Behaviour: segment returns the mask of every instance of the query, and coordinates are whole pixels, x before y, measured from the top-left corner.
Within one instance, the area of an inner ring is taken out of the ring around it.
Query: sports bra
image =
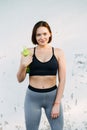
[[[58,66],[58,62],[54,54],[54,49],[52,46],[52,56],[49,61],[43,62],[39,61],[35,55],[35,51],[36,47],[34,47],[34,49],[33,60],[29,66],[30,70],[29,75],[32,76],[37,75],[38,76],[43,75],[41,76],[52,75],[56,75],[57,74]]]

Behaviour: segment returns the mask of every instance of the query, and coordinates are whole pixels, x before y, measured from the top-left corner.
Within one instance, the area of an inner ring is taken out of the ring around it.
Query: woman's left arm
[[[64,52],[62,50],[58,49],[56,52],[56,56],[58,61],[58,82],[59,80],[58,87],[56,97],[54,102],[51,114],[52,118],[55,118],[60,115],[59,114],[60,109],[59,111],[61,101],[63,94],[65,85],[66,77],[66,62]]]
[[[59,66],[58,71],[58,81],[59,81],[58,85],[58,89],[55,101],[55,103],[59,103],[60,104],[63,94],[65,85],[66,77],[66,62],[64,52],[61,50],[59,50],[58,57],[58,68]]]

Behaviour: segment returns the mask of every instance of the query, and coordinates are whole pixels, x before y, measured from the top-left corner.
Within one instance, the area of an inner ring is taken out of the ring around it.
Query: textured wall
[[[16,78],[16,70],[17,72],[16,65],[16,61],[12,60],[9,61],[6,57],[0,57],[0,67],[1,71],[0,76],[0,116],[0,130],[23,130],[25,129],[24,118],[24,110],[23,106],[25,94],[27,86],[27,78],[25,82],[21,84],[17,83]],[[69,81],[70,79],[70,86],[67,81],[66,86],[64,93],[63,99],[62,100],[64,112],[64,122],[65,122],[64,126],[64,130],[87,130],[87,88],[87,54],[83,53],[78,53],[73,55],[73,60],[72,69],[70,72],[71,77],[66,80]],[[42,117],[40,125],[40,130],[49,130],[49,125],[44,113],[44,109],[43,112]],[[6,65],[3,69],[4,64]],[[68,71],[70,70],[66,70],[69,75]]]
[[[40,1],[42,0],[37,0],[37,2],[33,0],[32,1],[26,0],[0,0],[0,130],[25,130],[24,117],[24,109],[23,107],[25,94],[28,83],[28,75],[24,82],[20,84],[17,82],[16,75],[19,64],[20,54],[23,46],[26,45],[32,48],[31,38],[31,34],[32,28],[35,23],[40,20],[46,20],[51,26],[53,34],[53,38],[52,45],[56,47],[60,48],[64,50],[66,56],[67,66],[67,79],[65,88],[64,95],[62,102],[63,103],[65,123],[64,130],[87,130],[87,100],[86,102],[87,96],[87,67],[87,0],[52,0],[48,0]],[[40,125],[40,129],[45,130],[49,128],[47,121],[43,112],[41,123]]]

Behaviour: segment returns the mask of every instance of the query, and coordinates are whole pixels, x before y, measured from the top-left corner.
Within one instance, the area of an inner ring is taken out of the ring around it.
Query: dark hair
[[[52,34],[51,29],[48,23],[44,21],[41,21],[37,22],[34,26],[34,27],[32,31],[32,38],[31,36],[33,44],[36,44],[34,45],[38,44],[36,40],[36,32],[39,27],[46,27],[49,31],[51,34]],[[48,43],[50,43],[52,39],[52,35],[49,37],[49,39]]]

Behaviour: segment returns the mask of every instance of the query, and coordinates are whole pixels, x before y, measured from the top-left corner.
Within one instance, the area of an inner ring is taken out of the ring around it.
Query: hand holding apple
[[[23,56],[25,56],[25,57],[29,55],[30,53],[29,49],[28,48],[24,48],[22,52]],[[28,67],[27,66],[26,73],[29,73],[30,72],[30,68]]]

